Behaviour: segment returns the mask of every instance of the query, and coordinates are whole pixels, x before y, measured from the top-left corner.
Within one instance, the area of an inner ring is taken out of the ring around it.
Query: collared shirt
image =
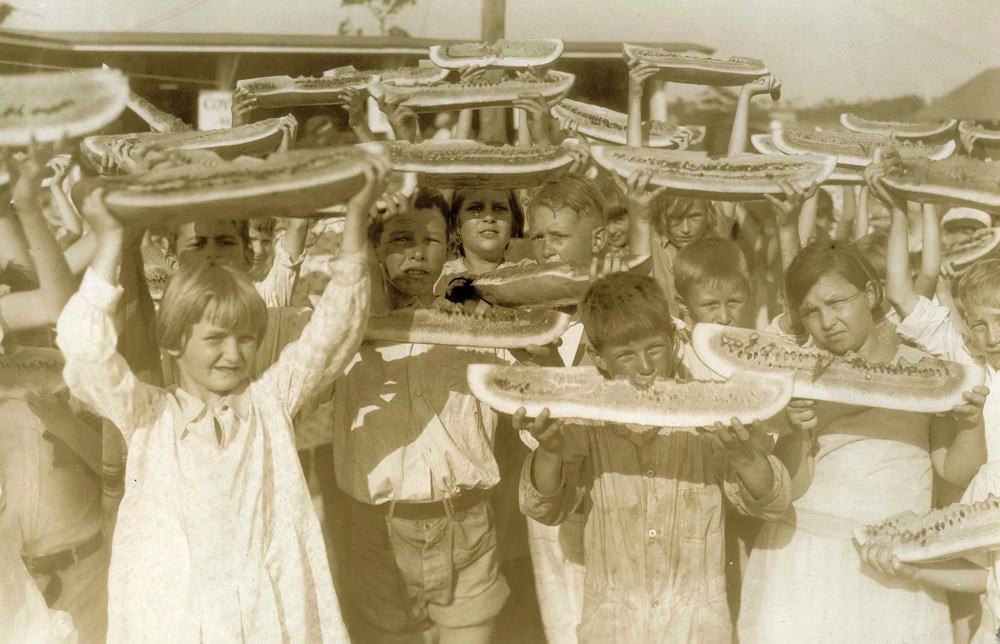
[[[490,408],[476,400],[469,391],[466,374],[469,363],[508,363],[504,351],[428,345],[365,342],[342,378],[334,386],[334,455],[337,480],[341,489],[362,503],[379,504],[390,501],[421,502],[440,500],[470,488],[492,489],[499,481],[499,470],[492,450],[497,417]]]
[[[520,505],[526,515],[547,525],[559,524],[580,506],[586,516],[584,555],[586,570],[584,610],[578,633],[581,642],[657,643],[662,642],[729,642],[732,630],[727,606],[724,568],[723,497],[728,498],[742,513],[767,519],[777,518],[790,504],[790,480],[786,469],[774,456],[768,458],[773,474],[773,488],[761,499],[752,499],[732,469],[727,466],[717,445],[692,429],[645,428],[645,433],[618,425],[565,425],[566,452],[561,485],[553,494],[544,495],[532,484],[531,471],[535,453],[526,458],[520,481]]]
[[[69,300],[58,322],[58,344],[66,359],[64,377],[72,393],[120,428],[128,447],[124,497],[119,511],[109,574],[109,642],[268,641],[315,642],[348,642],[330,572],[323,539],[295,450],[291,419],[328,371],[338,373],[360,344],[368,305],[369,285],[363,257],[353,256],[338,259],[322,301],[297,341],[286,347],[278,360],[243,391],[220,401],[213,410],[183,389],[165,390],[139,381],[116,350],[117,336],[113,316],[121,292],[88,270],[78,293]]]
[[[901,321],[896,328],[899,335],[904,339],[913,342],[925,351],[937,357],[969,365],[977,365],[986,371],[985,384],[990,390],[983,409],[988,461],[1000,460],[1000,372],[985,362],[973,356],[966,346],[963,337],[951,318],[951,311],[946,307],[936,304],[921,295],[917,304],[908,316]]]
[[[304,254],[300,254],[298,258],[293,260],[284,247],[283,241],[285,233],[279,233],[274,240],[274,256],[272,264],[267,274],[259,281],[254,284],[256,289],[268,307],[287,307],[291,305],[294,292],[303,260]]]

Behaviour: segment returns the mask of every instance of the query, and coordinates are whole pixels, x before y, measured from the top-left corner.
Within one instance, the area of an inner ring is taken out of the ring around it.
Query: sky
[[[981,71],[1000,66],[1000,0],[506,0],[507,37],[559,37],[567,40],[648,41],[687,41],[714,47],[721,56],[739,55],[761,58],[783,83],[784,97],[809,104],[828,99],[855,100],[915,93],[929,99],[950,91]],[[3,26],[18,29],[74,31],[259,32],[297,34],[334,34],[343,19],[373,35],[377,25],[364,7],[342,7],[339,0],[8,0],[27,11],[14,13]],[[478,38],[480,27],[480,3],[476,0],[419,0],[393,20],[413,36],[433,38]]]

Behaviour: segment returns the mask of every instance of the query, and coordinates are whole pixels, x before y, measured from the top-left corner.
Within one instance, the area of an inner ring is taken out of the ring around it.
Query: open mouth
[[[426,277],[429,275],[429,271],[423,269],[413,268],[403,270],[404,275],[411,278],[418,279]]]
[[[488,229],[486,230],[482,230],[479,232],[479,236],[485,238],[490,239],[494,239],[499,237],[499,231],[495,230]]]

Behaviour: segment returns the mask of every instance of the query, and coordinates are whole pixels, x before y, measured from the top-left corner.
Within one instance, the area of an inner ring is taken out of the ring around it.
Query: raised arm
[[[360,142],[368,142],[375,141],[376,137],[369,127],[365,114],[365,105],[368,93],[358,90],[349,89],[344,91],[343,95],[346,101],[342,107],[348,115],[348,122],[349,126],[355,134]]]
[[[749,117],[751,105],[751,100],[754,96],[769,92],[775,101],[780,97],[781,81],[769,74],[742,86],[739,95],[730,138],[727,155],[734,156],[745,152],[748,139],[749,123]]]
[[[922,239],[921,262],[920,270],[915,280],[914,286],[917,293],[929,299],[933,297],[936,291],[941,269],[940,220],[937,209],[933,204],[922,204]]]
[[[886,297],[902,318],[906,318],[915,308],[919,295],[914,286],[910,272],[908,239],[909,235],[909,226],[906,210],[906,202],[888,192],[882,184],[881,179],[884,174],[884,170],[880,163],[876,162],[865,168],[865,178],[870,192],[886,203],[890,211],[890,225],[887,246],[886,269]]]
[[[268,273],[254,285],[268,307],[286,307],[291,305],[292,295],[298,279],[305,245],[305,240],[312,220],[303,218],[291,218],[285,231],[281,233],[274,248],[274,258]]]
[[[513,104],[515,109],[520,109],[522,118],[527,119],[527,130],[530,136],[530,143],[537,145],[548,145],[552,143],[551,136],[551,119],[549,105],[539,93],[520,96]]]
[[[64,182],[69,183],[69,179],[73,165],[71,159],[64,157],[55,157],[49,162],[49,166],[55,170],[49,187],[52,205],[58,215],[58,221],[63,227],[78,239],[83,233],[82,220],[76,208],[68,196]]]

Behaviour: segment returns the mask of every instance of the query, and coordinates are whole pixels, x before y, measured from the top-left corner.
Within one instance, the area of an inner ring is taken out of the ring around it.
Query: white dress
[[[819,450],[815,458],[815,475],[809,488],[780,520],[765,524],[753,546],[743,584],[738,637],[742,644],[767,644],[787,642],[893,644],[926,642],[936,644],[952,641],[949,612],[943,591],[927,591],[912,582],[880,575],[862,564],[852,541],[852,528],[906,511],[925,512],[931,510],[932,467],[929,452],[930,419],[926,415],[817,402]],[[900,345],[895,356],[915,362],[923,353]]]

